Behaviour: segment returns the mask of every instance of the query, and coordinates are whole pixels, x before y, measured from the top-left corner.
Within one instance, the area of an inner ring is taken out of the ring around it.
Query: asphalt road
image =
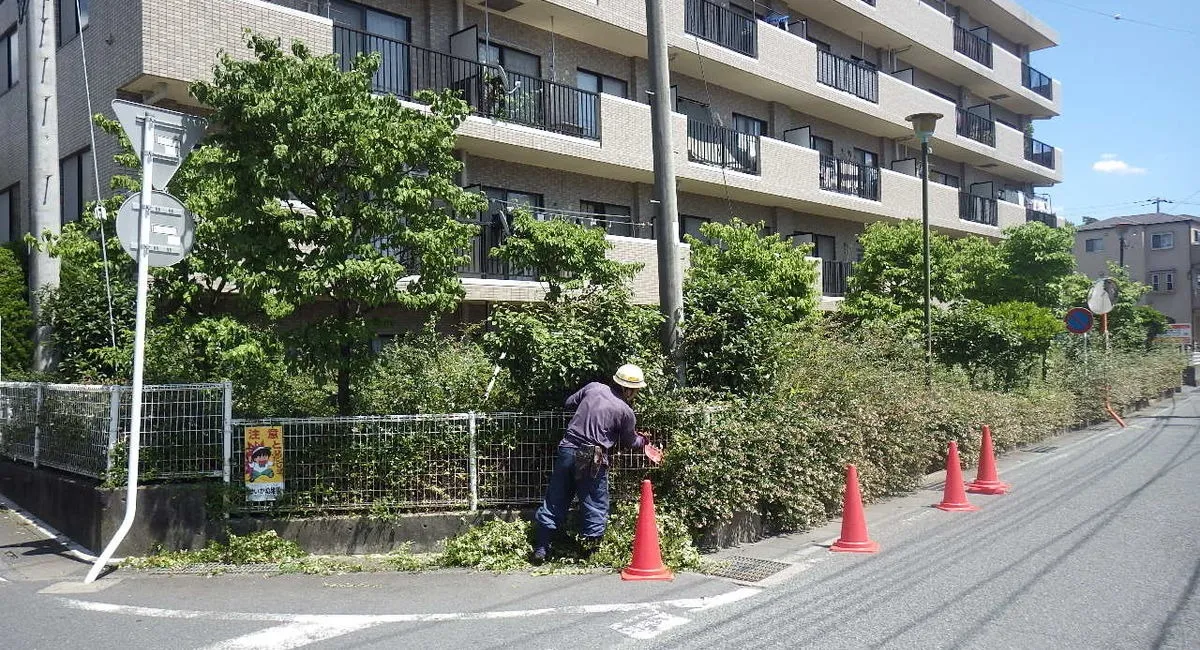
[[[1015,486],[1008,496],[970,496],[982,511],[950,514],[928,507],[939,499],[939,485],[868,509],[871,536],[883,546],[875,556],[833,555],[819,544],[837,535],[837,524],[807,534],[737,549],[730,553],[784,561],[790,567],[753,587],[689,574],[671,583],[628,584],[610,575],[537,577],[450,572],[410,575],[162,577],[120,571],[86,588],[78,583],[86,569],[11,512],[0,512],[0,648],[253,648],[451,648],[603,648],[614,647],[721,648],[1200,648],[1200,485],[1200,393],[1188,392],[1130,421],[1128,430],[1103,427],[1045,442],[1040,451],[1011,454],[1000,461],[1002,478]]]

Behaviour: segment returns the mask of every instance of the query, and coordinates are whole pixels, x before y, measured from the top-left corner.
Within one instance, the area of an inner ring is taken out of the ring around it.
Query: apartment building
[[[1132,279],[1146,283],[1151,289],[1142,302],[1156,309],[1178,323],[1192,323],[1194,332],[1200,322],[1200,216],[1152,213],[1115,217],[1083,224],[1077,230],[1074,250],[1079,270],[1094,279],[1108,275],[1108,262],[1115,262],[1127,268]]]
[[[919,149],[905,116],[922,111],[943,114],[932,141],[930,208],[932,226],[947,234],[998,237],[1004,227],[1032,220],[1058,224],[1040,190],[1062,181],[1062,151],[1033,138],[1034,122],[1060,114],[1061,83],[1032,67],[1034,52],[1056,45],[1057,34],[1011,0],[771,0],[665,0],[674,111],[671,127],[676,158],[682,233],[697,234],[702,223],[738,217],[815,248],[826,305],[836,304],[859,253],[857,238],[868,222],[922,218]],[[95,194],[78,33],[85,35],[94,110],[108,112],[111,98],[120,97],[185,111],[203,110],[187,93],[188,82],[209,76],[219,50],[243,56],[242,28],[305,43],[316,53],[337,53],[345,62],[361,51],[381,53],[375,89],[407,98],[422,89],[457,88],[476,113],[461,127],[458,148],[465,167],[460,183],[483,190],[493,202],[464,278],[471,303],[539,299],[542,290],[519,272],[488,261],[485,251],[506,236],[508,208],[524,204],[541,214],[605,227],[615,246],[613,256],[647,263],[635,284],[639,301],[657,301],[645,6],[638,0],[81,0],[83,21],[73,20],[74,0],[55,0],[61,18],[57,24],[62,220],[72,220]],[[25,106],[15,1],[0,0],[0,49],[9,57],[7,84],[0,93],[0,237],[17,238],[28,228]],[[112,139],[101,137],[96,149],[102,185],[112,173]]]

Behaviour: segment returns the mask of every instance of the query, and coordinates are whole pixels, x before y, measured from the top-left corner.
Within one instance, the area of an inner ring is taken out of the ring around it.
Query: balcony
[[[349,70],[356,55],[375,52],[380,53],[381,63],[373,78],[373,87],[376,92],[393,94],[411,100],[420,91],[456,90],[476,114],[547,131],[596,140],[600,139],[600,104],[598,94],[546,80],[504,71],[498,67],[452,56],[384,37],[335,26],[333,31],[334,49],[343,70]]]
[[[998,225],[998,209],[996,199],[974,195],[969,193],[960,193],[960,220],[994,226]]]
[[[750,57],[757,57],[757,21],[753,18],[730,10],[707,0],[686,0],[685,11],[685,32]]]
[[[956,129],[958,135],[971,139],[991,147],[995,147],[995,121],[970,112],[962,108],[958,108]]]
[[[1027,136],[1025,139],[1025,159],[1048,169],[1055,169],[1055,152],[1053,147]]]
[[[822,260],[822,295],[830,297],[843,297],[847,292],[848,280],[853,271],[853,263],[846,261]]]
[[[1026,222],[1040,222],[1052,228],[1058,228],[1057,216],[1051,213],[1043,212],[1030,208],[1026,208]]]
[[[760,174],[761,137],[757,135],[743,133],[688,117],[687,124],[688,156],[690,161],[749,174]]]
[[[820,189],[876,201],[880,201],[880,172],[879,168],[834,158],[822,155],[820,159]]]
[[[976,35],[958,25],[954,25],[954,47],[956,51],[965,55],[969,58],[989,68],[993,67],[993,54],[991,42]]]
[[[1053,100],[1053,82],[1052,78],[1038,71],[1027,64],[1022,64],[1022,85],[1028,89],[1047,99]]]
[[[871,102],[879,103],[879,85],[878,72],[874,67],[822,51],[817,51],[817,77],[819,82]]]

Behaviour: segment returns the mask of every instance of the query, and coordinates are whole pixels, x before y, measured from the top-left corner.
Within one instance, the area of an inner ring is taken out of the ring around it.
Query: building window
[[[817,136],[810,136],[810,147],[826,157],[833,157],[833,141],[830,139],[824,138]]]
[[[1174,272],[1170,271],[1162,271],[1160,272],[1154,272],[1150,274],[1150,283],[1153,292],[1169,292],[1173,291],[1175,287]]]
[[[624,236],[633,236],[632,227],[631,209],[629,206],[610,204],[596,201],[580,200],[581,212],[599,217],[602,224],[608,234]]]
[[[814,44],[818,50],[828,53],[831,53],[831,48],[829,44],[825,42],[819,40],[810,36],[808,40]]]
[[[956,188],[961,188],[961,182],[959,176],[947,174],[936,170],[931,170],[930,179],[933,182]]]
[[[533,78],[540,78],[540,57],[536,55],[507,46],[484,41],[480,41],[478,46],[479,58],[482,63],[501,66],[508,73],[515,73]]]
[[[87,27],[89,19],[89,8],[90,0],[77,0],[73,2],[69,0],[56,0],[55,7],[58,28],[57,33],[57,43],[60,47],[74,38],[82,29]],[[78,8],[78,15],[76,11],[76,4]]]
[[[408,42],[410,37],[411,22],[409,18],[400,15],[392,14],[352,3],[335,0],[329,4],[330,17],[336,25],[397,41]]]
[[[859,164],[868,167],[878,167],[878,157],[876,153],[861,149],[855,147],[854,152],[854,160]]]
[[[1174,291],[1174,273],[1165,273],[1165,285],[1167,291]]]
[[[684,241],[685,236],[690,235],[695,238],[703,240],[704,238],[700,230],[703,225],[709,223],[711,220],[707,218],[694,216],[681,215],[681,224],[680,235],[681,241]]]
[[[713,121],[708,104],[695,100],[681,96],[676,96],[676,112],[680,113],[686,116],[691,120],[709,124]]]
[[[20,78],[20,63],[18,30],[15,26],[0,39],[0,64],[4,65],[0,73],[0,80],[3,84],[0,91],[16,86]]]
[[[1161,233],[1153,233],[1151,236],[1151,248],[1154,250],[1160,250],[1171,249],[1174,245],[1172,232],[1163,232]]]
[[[1085,240],[1085,251],[1089,253],[1102,252],[1105,250],[1103,238],[1090,238]]]
[[[20,237],[18,222],[18,185],[14,184],[0,192],[0,243],[18,241]]]
[[[1192,244],[1200,244],[1200,230],[1192,230]]]
[[[767,123],[763,120],[744,115],[737,113],[733,113],[733,129],[738,132],[757,136],[761,136],[765,135],[767,128]]]
[[[60,199],[61,203],[60,224],[62,225],[79,220],[84,210],[84,190],[90,166],[88,163],[90,150],[86,148],[65,158],[60,161]]]
[[[579,68],[577,72],[577,87],[584,90],[612,95],[628,99],[628,84],[624,80]]]

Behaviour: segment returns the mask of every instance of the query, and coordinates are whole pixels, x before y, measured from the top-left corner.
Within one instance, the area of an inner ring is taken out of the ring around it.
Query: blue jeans
[[[573,497],[578,496],[580,500],[580,531],[584,537],[601,537],[605,531],[609,512],[608,466],[601,466],[595,474],[576,464],[576,451],[591,457],[592,449],[581,450],[565,447],[558,447],[554,467],[543,503],[536,512],[535,520],[539,526],[538,535],[538,546],[548,546],[553,533],[561,528],[565,522]]]

